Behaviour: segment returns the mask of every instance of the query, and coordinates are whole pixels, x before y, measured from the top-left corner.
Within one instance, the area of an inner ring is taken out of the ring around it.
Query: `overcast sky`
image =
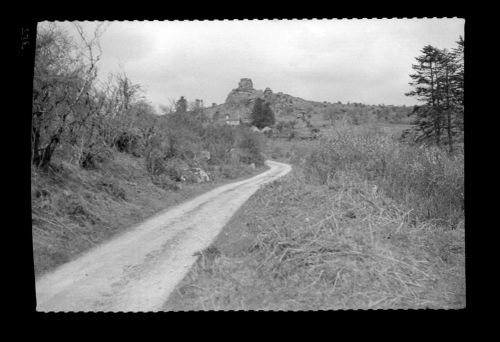
[[[464,20],[460,19],[365,19],[361,20],[322,20],[204,21],[111,22],[101,39],[102,55],[99,67],[102,76],[123,69],[133,82],[141,84],[149,101],[155,105],[168,104],[170,100],[184,96],[190,101],[200,97],[207,106],[213,102],[222,103],[231,89],[236,88],[240,78],[251,78],[256,89],[269,87],[275,92],[282,92],[309,100],[324,101],[360,102],[368,104],[400,104],[412,105],[417,102],[403,95],[409,90],[411,66],[422,47],[428,44],[441,48],[453,48],[460,35],[464,36]],[[82,27],[91,32],[97,23],[93,22],[84,22]],[[71,33],[73,28],[70,22],[59,23]]]

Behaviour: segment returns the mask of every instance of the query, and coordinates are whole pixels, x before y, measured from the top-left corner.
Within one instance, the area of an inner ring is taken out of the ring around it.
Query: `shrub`
[[[226,161],[227,153],[235,143],[235,131],[232,127],[224,125],[225,126],[208,126],[204,133],[203,139],[205,148],[210,152],[211,156],[209,163],[212,164],[221,164]]]
[[[119,152],[125,152],[133,155],[137,157],[142,156],[142,146],[140,136],[131,132],[122,132],[115,140],[114,144]]]
[[[240,157],[240,161],[247,164],[255,163],[255,165],[263,165],[264,159],[261,152],[263,143],[262,138],[258,133],[253,132],[246,128],[239,130],[237,140],[237,147],[243,151],[243,153]]]
[[[286,125],[286,122],[284,121],[280,121],[276,124],[276,128],[279,133],[283,133],[281,132],[285,129]]]
[[[452,156],[437,148],[412,146],[397,142],[390,137],[374,130],[361,129],[356,131],[346,132],[338,132],[328,140],[322,140],[318,148],[309,153],[304,166],[306,179],[310,182],[316,182],[322,184],[327,184],[341,172],[349,172],[358,174],[366,179],[375,183],[390,196],[404,201],[424,218],[446,221],[453,226],[463,218],[464,182],[464,166],[463,153]]]
[[[163,154],[160,149],[156,148],[151,148],[146,154],[145,159],[146,169],[151,176],[155,176],[160,174],[164,172],[165,168],[163,164],[163,160],[164,160]]]
[[[161,174],[152,177],[152,182],[157,186],[165,190],[177,190],[181,189],[181,184],[171,179],[168,175]]]
[[[183,172],[189,168],[189,165],[184,161],[177,158],[172,158],[174,159],[169,159],[163,162],[164,168],[164,174],[170,178],[172,180],[177,182],[181,181],[181,177],[183,174]]]
[[[234,179],[240,177],[246,173],[243,166],[233,165],[222,165],[220,170],[222,174],[225,178],[232,179]]]
[[[97,145],[87,149],[81,154],[79,162],[80,166],[85,169],[94,169],[98,168],[98,166],[104,162],[113,158],[113,155],[111,150],[105,146],[101,145]]]

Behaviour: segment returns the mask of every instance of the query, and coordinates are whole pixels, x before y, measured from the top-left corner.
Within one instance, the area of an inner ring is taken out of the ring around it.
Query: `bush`
[[[239,163],[261,165],[265,162],[261,152],[262,148],[262,135],[253,132],[247,127],[241,126],[236,128],[225,126],[210,125],[206,123],[204,125],[192,124],[194,119],[185,113],[184,117],[175,115],[162,122],[166,125],[153,137],[149,140],[145,155],[146,169],[156,183],[161,184],[166,182],[156,177],[161,175],[178,182],[182,180],[182,176],[188,177],[187,170],[192,167],[200,168],[207,170],[210,166],[230,164],[234,166]],[[209,151],[210,159],[197,158],[203,151]],[[230,178],[234,178],[240,176],[226,170],[223,174]],[[168,183],[163,188],[173,188]]]
[[[240,161],[247,164],[256,163],[254,164],[259,166],[264,164],[264,158],[261,153],[263,144],[261,136],[257,133],[253,132],[246,128],[239,130],[237,140],[237,147],[243,151],[243,153],[240,157]]]
[[[98,145],[88,149],[84,151],[81,155],[79,162],[80,166],[85,169],[94,169],[98,168],[99,164],[101,164],[108,160],[112,159],[113,157],[112,151],[108,148],[102,145]]]
[[[281,132],[285,129],[286,125],[286,122],[284,121],[280,121],[276,124],[276,128],[279,133],[283,133]]]
[[[233,179],[235,179],[246,175],[251,173],[253,171],[252,170],[249,166],[240,164],[233,164],[227,165],[227,164],[221,166],[220,171],[224,178]]]
[[[341,172],[349,172],[358,174],[369,181],[373,182],[390,196],[402,200],[417,212],[423,218],[445,221],[452,226],[456,225],[463,217],[464,185],[464,164],[463,155],[459,154],[451,156],[444,151],[436,148],[411,146],[395,141],[391,137],[376,131],[363,129],[350,132],[339,132],[327,140],[322,140],[318,148],[308,154],[305,164],[305,173],[307,181],[327,184]]]
[[[163,162],[164,168],[164,174],[170,178],[172,180],[177,182],[181,181],[181,177],[185,171],[189,168],[189,165],[184,161],[177,158],[172,158],[174,159],[169,159]]]
[[[152,149],[146,153],[145,159],[146,169],[148,173],[152,176],[155,176],[161,174],[165,170],[163,166],[163,157],[160,150],[156,149]]]
[[[118,151],[128,153],[138,157],[142,155],[142,146],[140,136],[131,132],[122,132],[115,140],[114,144]]]
[[[224,177],[230,179],[234,179],[239,177],[240,175],[239,169],[237,167],[229,165],[223,165],[221,169],[221,172]]]
[[[211,156],[209,163],[213,165],[214,164],[221,164],[225,162],[227,156],[227,152],[231,149],[235,142],[235,131],[232,127],[224,125],[225,126],[208,126],[205,131],[203,136],[204,144],[205,148],[210,152]]]
[[[183,171],[189,167],[187,162],[179,158],[166,158],[164,153],[159,149],[155,149],[148,152],[145,159],[146,164],[146,168],[151,177],[163,175],[168,177],[174,181],[180,181]]]
[[[157,186],[165,190],[178,190],[182,188],[181,184],[171,179],[169,176],[161,174],[162,175],[157,175],[152,177],[152,182]]]

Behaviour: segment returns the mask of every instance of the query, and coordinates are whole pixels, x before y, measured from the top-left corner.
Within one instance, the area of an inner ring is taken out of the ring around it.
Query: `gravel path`
[[[192,255],[208,247],[236,211],[261,185],[274,180],[288,173],[291,169],[291,165],[270,161],[266,161],[270,169],[252,178],[219,187],[187,202],[156,215],[116,238],[96,247],[77,259],[64,265],[36,281],[37,310],[46,312],[53,311],[78,311],[93,312],[100,311],[123,312],[155,311],[160,310],[173,289],[189,270],[198,257]]]

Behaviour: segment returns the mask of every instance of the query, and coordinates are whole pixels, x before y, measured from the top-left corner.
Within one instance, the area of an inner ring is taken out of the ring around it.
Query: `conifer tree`
[[[417,132],[417,141],[434,140],[437,145],[447,144],[450,152],[453,152],[456,136],[463,132],[463,47],[463,40],[461,36],[457,48],[451,52],[445,49],[439,49],[429,45],[425,46],[422,50],[422,55],[416,58],[418,63],[412,66],[415,73],[411,75],[413,90],[405,95],[414,96],[424,104],[414,107],[415,120],[413,130]]]
[[[252,112],[250,117],[252,125],[256,126],[257,128],[261,129],[267,126],[271,126],[275,124],[275,117],[274,113],[271,108],[269,102],[265,102],[262,98],[256,98]]]
[[[423,55],[416,57],[418,63],[411,66],[415,73],[410,75],[412,82],[409,84],[415,88],[405,95],[415,97],[424,104],[420,106],[416,106],[413,113],[416,117],[414,122],[415,128],[419,134],[416,140],[428,140],[434,138],[437,145],[440,145],[442,122],[441,104],[439,95],[438,72],[438,66],[441,56],[441,51],[431,45],[427,45],[422,50]]]
[[[181,113],[186,113],[187,111],[187,100],[183,97],[185,96],[181,96],[181,98],[177,101],[176,106],[176,112]]]
[[[260,129],[264,127],[263,122],[263,100],[260,98],[256,98],[254,104],[252,112],[250,117],[252,125],[253,125]]]
[[[269,102],[265,102],[264,104],[263,111],[263,121],[264,127],[267,126],[271,126],[275,124],[275,117],[274,113],[271,108]]]
[[[462,35],[457,42],[457,47],[452,50],[452,54],[454,61],[456,65],[456,71],[453,77],[454,88],[453,89],[454,102],[456,111],[455,123],[459,132],[463,134],[464,126],[464,71],[464,48],[465,44]]]

